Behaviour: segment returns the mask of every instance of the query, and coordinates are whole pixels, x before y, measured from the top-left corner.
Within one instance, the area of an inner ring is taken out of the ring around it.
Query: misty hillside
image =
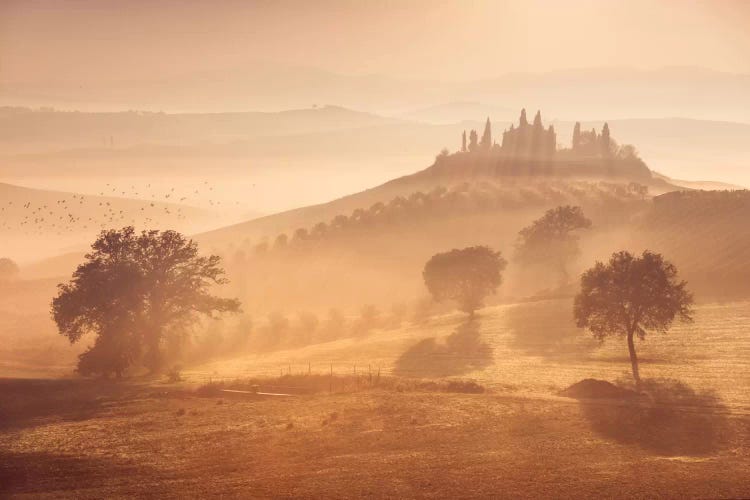
[[[467,151],[439,155],[431,167],[374,188],[327,203],[273,215],[199,235],[198,241],[226,258],[238,291],[256,309],[269,311],[284,307],[320,309],[336,306],[352,308],[371,303],[382,307],[390,301],[411,300],[421,292],[420,268],[431,255],[448,249],[483,244],[499,249],[510,258],[519,231],[550,208],[562,205],[580,205],[595,224],[585,236],[582,263],[605,257],[619,247],[663,250],[704,295],[746,294],[745,278],[750,271],[742,261],[732,260],[732,250],[742,251],[745,230],[735,228],[737,219],[727,212],[744,211],[747,207],[726,202],[728,196],[744,196],[741,191],[694,197],[695,210],[705,210],[709,204],[724,224],[705,224],[713,233],[696,244],[717,246],[722,252],[702,252],[704,266],[693,265],[691,219],[692,209],[663,214],[676,192],[686,189],[670,183],[670,178],[653,173],[629,146],[618,146],[605,126],[601,135],[595,131],[582,133],[570,149],[556,150],[554,128],[545,129],[538,114],[532,127],[522,113],[519,127],[503,131],[502,144],[481,142],[473,135]],[[513,266],[502,294],[513,298],[557,287],[554,276],[521,273]],[[732,290],[722,288],[723,281],[732,276]],[[710,269],[726,269],[728,274],[721,278]],[[653,219],[663,221],[661,225],[648,223]]]
[[[201,240],[209,244],[229,238],[236,238],[253,240],[311,225],[357,209],[365,209],[378,202],[385,203],[399,196],[406,197],[418,191],[426,192],[439,187],[449,187],[467,182],[478,183],[483,181],[512,183],[521,189],[524,182],[538,178],[557,178],[575,180],[594,180],[637,182],[646,185],[659,192],[677,189],[662,177],[655,177],[643,161],[637,158],[613,159],[604,164],[601,159],[562,154],[555,157],[542,159],[510,157],[496,153],[457,153],[447,156],[440,155],[431,166],[418,172],[389,181],[379,186],[326,203],[287,211],[214,231],[201,236]]]
[[[75,193],[41,190],[0,183],[0,255],[24,262],[65,252],[72,248],[83,249],[101,229],[134,224],[140,227],[167,227],[184,230],[194,227],[208,227],[217,221],[216,215],[207,210],[165,200],[163,196],[158,199],[136,199],[120,196],[107,186],[107,193],[97,196],[82,195]]]
[[[711,295],[721,297],[746,296],[750,291],[750,262],[747,258],[747,252],[750,247],[750,226],[746,222],[750,216],[750,190],[735,191],[682,191],[667,193],[653,199],[653,207],[634,223],[633,242],[638,246],[661,252],[668,256],[678,265],[693,287],[701,291],[709,291]]]
[[[278,112],[185,114],[145,113],[83,113],[4,108],[0,112],[0,175],[9,178],[57,176],[62,170],[86,177],[99,176],[105,168],[110,175],[131,176],[178,175],[229,176],[263,185],[265,189],[280,192],[277,203],[254,197],[250,209],[266,213],[328,200],[381,183],[428,164],[443,147],[455,152],[462,130],[481,129],[483,123],[475,118],[489,116],[496,126],[504,127],[513,121],[505,108],[469,102],[447,106],[461,108],[454,121],[430,119],[429,114],[411,118],[424,121],[400,120],[331,106]],[[746,145],[750,124],[678,118],[608,120],[614,136],[622,143],[636,145],[641,157],[653,168],[673,178],[721,181],[750,186],[750,175],[745,167],[750,161]],[[561,145],[568,145],[575,122],[553,119]],[[304,189],[297,181],[305,175],[305,183],[314,183],[307,196],[290,193]],[[582,121],[582,129],[601,128],[603,121]]]

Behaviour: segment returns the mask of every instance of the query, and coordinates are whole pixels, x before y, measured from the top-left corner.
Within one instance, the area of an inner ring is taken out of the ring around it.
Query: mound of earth
[[[631,390],[619,387],[611,383],[606,381],[588,378],[578,382],[561,391],[559,395],[579,399],[627,399],[637,397],[637,393]]]

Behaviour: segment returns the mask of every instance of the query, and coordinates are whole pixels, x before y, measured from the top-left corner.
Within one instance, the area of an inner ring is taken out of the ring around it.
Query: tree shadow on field
[[[154,471],[149,467],[132,463],[101,458],[79,457],[39,452],[10,452],[0,449],[0,498],[15,495],[46,496],[77,496],[105,498],[109,495],[122,496],[159,496],[164,494]],[[110,491],[115,485],[118,491]]]
[[[482,369],[492,364],[492,350],[489,345],[481,341],[480,331],[480,321],[476,318],[470,318],[464,322],[442,342],[438,342],[436,338],[428,338],[421,341],[411,347],[399,357],[395,363],[394,373],[398,375],[416,377],[444,377],[461,375],[476,370]]]
[[[647,379],[642,382],[641,394],[636,397],[622,400],[581,400],[583,414],[596,433],[623,444],[636,444],[653,453],[667,456],[684,455],[700,456],[710,454],[725,446],[730,436],[730,429],[727,408],[713,391],[698,392],[682,382],[672,379]]]
[[[509,347],[528,355],[544,357],[548,359],[581,361],[584,355],[599,347],[600,343],[575,326],[572,310],[572,302],[568,300],[553,300],[549,301],[520,304],[508,309],[504,315],[504,320],[511,333]]]
[[[132,390],[127,385],[108,381],[81,379],[46,380],[42,379],[0,379],[0,432],[7,429],[18,429],[37,425],[41,422],[49,420],[59,420],[76,421],[89,419],[98,414],[108,401],[120,400]]]

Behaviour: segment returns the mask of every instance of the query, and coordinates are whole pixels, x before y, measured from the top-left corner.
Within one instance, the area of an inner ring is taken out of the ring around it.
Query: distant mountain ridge
[[[46,82],[3,82],[5,104],[32,106],[50,106],[79,109],[136,109],[206,112],[242,109],[268,109],[302,108],[327,103],[379,113],[404,112],[441,103],[476,101],[515,109],[524,103],[549,110],[552,116],[562,119],[575,117],[608,118],[683,116],[700,119],[746,121],[750,113],[750,75],[728,73],[693,67],[666,67],[649,70],[619,67],[584,68],[536,73],[513,73],[485,79],[466,81],[440,81],[398,78],[380,75],[346,75],[310,67],[254,64],[225,70],[197,72],[173,78],[122,82],[112,81],[92,82],[82,85],[78,82],[50,84]]]
[[[304,109],[293,109],[275,112],[173,113],[135,111],[104,113],[6,107],[0,107],[0,150],[7,152],[17,150],[38,153],[50,149],[91,148],[113,149],[145,144],[170,144],[174,145],[224,143],[246,139],[250,137],[271,137],[397,124],[400,120],[335,106],[323,106]]]

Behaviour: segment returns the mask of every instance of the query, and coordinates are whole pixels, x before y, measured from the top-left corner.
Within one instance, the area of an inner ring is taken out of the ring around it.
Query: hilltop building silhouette
[[[461,152],[476,152],[489,151],[516,158],[542,159],[554,157],[558,152],[557,135],[553,125],[544,127],[540,111],[537,112],[532,123],[528,121],[525,109],[521,109],[517,127],[514,123],[502,133],[502,143],[498,144],[492,140],[491,123],[488,116],[480,141],[476,129],[469,132],[470,142],[466,145],[466,131],[463,130]],[[573,134],[571,147],[568,152],[581,157],[607,157],[613,155],[613,150],[617,145],[610,137],[609,125],[605,123],[600,134],[594,129],[590,131],[581,131],[580,123],[576,122]]]

